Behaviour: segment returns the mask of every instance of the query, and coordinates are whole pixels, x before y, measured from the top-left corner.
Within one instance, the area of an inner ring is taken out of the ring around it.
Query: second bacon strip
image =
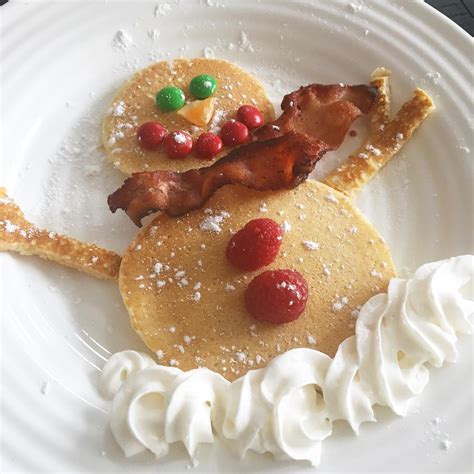
[[[283,114],[275,121],[266,125],[256,132],[255,136],[258,141],[237,148],[211,166],[184,172],[153,171],[136,173],[127,179],[122,186],[108,197],[108,203],[112,212],[122,208],[137,226],[141,226],[141,218],[157,211],[163,211],[172,216],[180,216],[193,209],[199,208],[221,187],[228,184],[241,184],[250,188],[260,190],[290,189],[298,185],[308,177],[318,160],[328,151],[338,148],[352,123],[359,116],[369,111],[376,97],[376,89],[370,86],[324,85],[313,84],[302,88],[284,97],[282,104]]]

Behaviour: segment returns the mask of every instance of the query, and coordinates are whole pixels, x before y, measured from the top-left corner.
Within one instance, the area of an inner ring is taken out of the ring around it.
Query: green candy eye
[[[185,103],[185,95],[183,91],[179,88],[174,86],[169,86],[160,90],[156,95],[156,103],[158,107],[161,111],[166,112],[177,110],[181,108]]]
[[[215,78],[209,75],[205,74],[201,74],[193,78],[190,83],[190,90],[193,96],[199,99],[205,99],[209,97],[216,91],[217,87],[217,82]]]

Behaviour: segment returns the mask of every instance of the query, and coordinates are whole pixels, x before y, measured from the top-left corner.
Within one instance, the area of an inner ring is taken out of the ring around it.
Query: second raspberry
[[[278,254],[282,241],[282,231],[280,225],[273,220],[268,218],[255,219],[250,221],[230,239],[226,249],[226,256],[230,263],[241,270],[246,271],[251,271],[256,270],[273,262]]]

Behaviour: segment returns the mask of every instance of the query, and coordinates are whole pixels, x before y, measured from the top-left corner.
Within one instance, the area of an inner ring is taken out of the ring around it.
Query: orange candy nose
[[[177,111],[177,114],[185,118],[190,122],[200,127],[203,127],[209,123],[214,113],[215,105],[215,98],[211,97],[203,100],[198,100],[191,102],[187,104]]]

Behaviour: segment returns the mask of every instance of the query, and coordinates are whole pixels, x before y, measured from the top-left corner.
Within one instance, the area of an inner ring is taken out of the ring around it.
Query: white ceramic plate
[[[357,202],[389,243],[399,270],[412,269],[422,263],[472,251],[472,143],[470,54],[473,50],[470,38],[451,22],[420,1],[333,1],[180,1],[166,3],[155,15],[156,2],[29,2],[14,2],[2,7],[2,130],[1,181],[36,223],[122,252],[136,230],[122,214],[112,215],[106,207],[106,195],[120,184],[123,177],[106,163],[99,149],[101,117],[115,90],[132,71],[161,58],[202,56],[204,50],[237,63],[261,77],[276,103],[289,91],[307,82],[365,82],[372,69],[382,64],[393,70],[393,96],[397,107],[417,85],[428,89],[439,108],[401,153],[361,194]],[[95,391],[99,370],[112,351],[144,347],[131,330],[116,286],[37,259],[1,254],[0,263],[2,274],[2,471],[145,472],[183,471],[188,462],[178,446],[159,466],[151,455],[125,460],[108,431],[108,406]],[[357,439],[342,424],[324,445],[321,471],[468,471],[472,466],[472,362],[470,340],[461,340],[459,364],[431,371],[432,379],[412,415],[405,420],[381,411],[382,423],[366,425]],[[241,464],[220,446],[200,449],[200,464],[194,472],[224,471],[309,472],[306,464],[276,463],[269,457],[253,455]],[[124,30],[134,42],[125,52],[112,46],[116,31]],[[325,169],[356,144],[350,139],[336,157],[325,159]],[[445,438],[453,442],[448,452],[440,447]],[[150,38],[155,28],[159,38]]]

